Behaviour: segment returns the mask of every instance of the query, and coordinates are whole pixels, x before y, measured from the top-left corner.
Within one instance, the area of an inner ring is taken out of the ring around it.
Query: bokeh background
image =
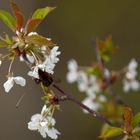
[[[108,0],[37,0],[15,0],[20,6],[24,12],[26,17],[30,15],[35,9],[49,5],[50,6],[57,6],[57,9],[48,16],[38,29],[39,33],[51,38],[61,46],[61,61],[57,65],[55,75],[63,80],[62,81],[61,86],[68,91],[72,92],[72,94],[81,100],[86,96],[78,91],[76,85],[70,85],[66,82],[65,77],[67,70],[67,61],[72,58],[74,58],[78,61],[80,65],[91,65],[95,60],[94,51],[91,42],[91,37],[99,37],[103,39],[111,34],[115,43],[120,48],[118,54],[113,57],[111,62],[107,67],[114,69],[120,69],[122,66],[127,64],[132,57],[135,57],[138,62],[140,62],[140,17],[140,0],[118,0],[116,1]],[[34,83],[30,78],[26,76],[28,69],[26,65],[22,64],[21,65],[17,59],[13,67],[14,75],[21,75],[27,79],[27,85],[25,89],[17,86],[14,87],[9,94],[4,93],[3,84],[5,81],[9,62],[5,62],[0,69],[0,139],[5,140],[42,140],[42,137],[38,133],[32,132],[27,129],[27,124],[30,119],[31,115],[40,111],[43,105],[40,99],[42,94],[40,89]],[[98,140],[99,133],[101,122],[95,119],[90,115],[86,115],[82,113],[81,109],[71,103],[64,103],[61,107],[61,112],[56,113],[57,127],[62,133],[58,140]],[[140,92],[126,94],[122,93],[122,89],[118,87],[116,91],[123,96],[126,101],[133,107],[135,112],[140,111],[139,106],[140,96]],[[4,9],[10,11],[9,0],[0,0],[0,9]],[[15,106],[20,96],[25,93],[27,93],[18,110]],[[0,21],[0,35],[4,31],[11,34],[7,27]]]

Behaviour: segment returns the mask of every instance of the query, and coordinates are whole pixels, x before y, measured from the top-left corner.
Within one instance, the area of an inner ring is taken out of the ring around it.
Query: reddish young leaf
[[[17,4],[12,1],[11,3],[11,7],[14,14],[16,18],[16,26],[17,30],[20,30],[22,27],[24,22],[24,18],[22,13],[20,9]]]
[[[43,20],[39,19],[29,19],[27,22],[27,23],[25,27],[26,34],[27,33],[29,33],[35,30],[41,22]]]
[[[124,115],[123,113],[124,121],[124,129],[127,133],[131,133],[133,129],[132,127],[132,123],[133,113],[131,108],[129,107],[125,107],[124,110]]]

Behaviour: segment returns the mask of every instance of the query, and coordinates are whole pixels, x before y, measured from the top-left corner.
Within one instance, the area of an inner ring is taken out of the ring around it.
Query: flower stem
[[[11,76],[11,70],[15,57],[13,57],[9,66],[8,72],[8,76]]]

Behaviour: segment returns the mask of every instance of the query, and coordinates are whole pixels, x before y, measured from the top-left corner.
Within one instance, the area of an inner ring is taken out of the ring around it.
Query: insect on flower
[[[38,83],[42,82],[43,84],[44,85],[48,87],[52,84],[54,80],[53,79],[51,75],[51,74],[48,73],[43,71],[40,69],[38,69],[39,79],[35,79],[36,84],[37,83],[40,82]]]

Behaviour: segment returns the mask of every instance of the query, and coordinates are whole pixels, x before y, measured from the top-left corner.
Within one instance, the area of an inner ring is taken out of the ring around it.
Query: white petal
[[[130,79],[135,79],[136,75],[137,77],[137,73],[134,69],[133,71],[128,71],[126,74],[126,78],[132,80]]]
[[[33,70],[28,72],[28,75],[35,78],[39,79],[38,69],[38,65],[34,67]],[[39,65],[40,67],[42,66],[40,65]]]
[[[83,104],[87,106],[91,109],[95,110],[96,111],[101,107],[99,103],[98,102],[94,102],[94,101],[95,100],[90,97],[86,97],[82,102]],[[83,110],[84,113],[89,113],[85,110]]]
[[[46,138],[47,137],[46,132],[44,127],[40,127],[39,131],[43,138]]]
[[[7,91],[7,94],[14,85],[14,78],[13,77],[9,77],[7,81],[5,82],[3,86],[4,86],[5,90],[6,93]]]
[[[32,131],[37,130],[38,130],[39,123],[37,122],[29,122],[28,125],[28,129],[30,130],[34,130]]]
[[[59,134],[61,133],[54,128],[52,128],[47,130],[46,131],[48,136],[53,139],[57,139],[58,138],[58,134]]]
[[[88,87],[88,78],[87,74],[81,71],[81,73],[80,71],[77,79],[77,81],[79,90],[82,92],[86,91]]]
[[[73,59],[69,61],[68,64],[68,69],[71,71],[77,71],[78,70],[78,66],[76,61]]]
[[[47,119],[50,124],[51,122],[51,126],[54,126],[56,122],[55,119],[49,116],[48,115]]]
[[[30,63],[32,64],[36,61],[35,60],[34,56],[32,56],[28,54],[26,54],[26,56]]]
[[[135,80],[131,82],[131,88],[136,91],[139,90],[140,86],[140,83],[137,81]]]
[[[26,85],[26,81],[23,77],[17,76],[18,77],[14,77],[14,79],[15,83],[21,86],[25,86]]]
[[[68,82],[71,83],[75,82],[76,81],[78,77],[78,73],[76,72],[68,72],[66,77]]]
[[[31,121],[36,122],[42,119],[42,115],[40,114],[36,114],[31,117]]]
[[[107,79],[108,78],[110,77],[110,73],[108,69],[105,69],[104,71],[104,75]]]
[[[96,93],[93,87],[91,87],[86,90],[87,96],[94,98],[96,98]]]
[[[47,126],[48,122],[49,121],[43,121],[41,122],[40,123],[41,127],[43,127]]]
[[[130,82],[129,82],[126,80],[124,80],[123,83],[123,88],[124,92],[128,92],[129,91],[131,86]]]
[[[136,69],[138,65],[138,64],[134,58],[132,59],[131,60],[128,66],[128,70],[131,70],[129,71]]]

